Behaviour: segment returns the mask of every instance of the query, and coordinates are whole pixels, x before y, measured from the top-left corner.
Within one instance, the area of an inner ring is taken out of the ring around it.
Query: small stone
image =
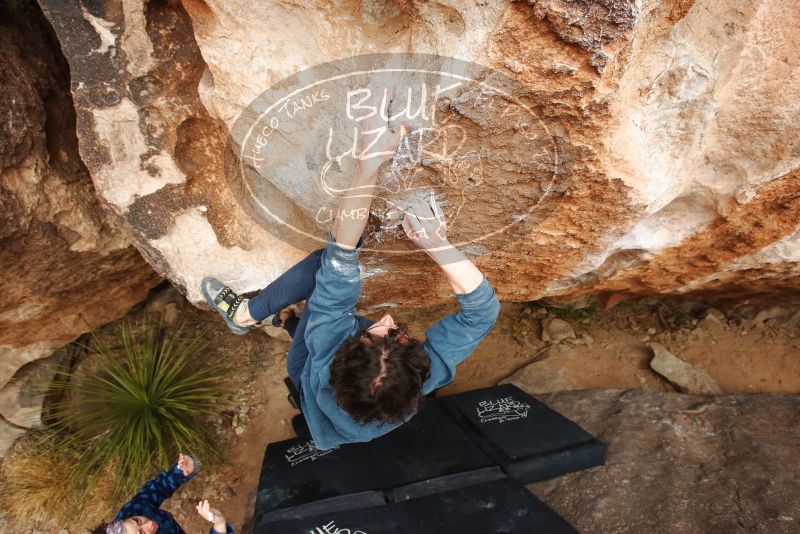
[[[242,426],[237,426],[234,431],[237,436],[238,436],[244,433],[246,429]]]
[[[703,319],[707,319],[708,318],[717,320],[720,324],[726,320],[725,314],[719,310],[715,308],[708,308],[705,313]]]
[[[720,331],[724,324],[724,315],[721,320],[718,315],[722,313],[717,310],[710,309],[718,313],[707,313],[694,329],[696,331]]]
[[[282,418],[280,421],[282,426],[286,426],[287,424],[287,420]]]
[[[788,315],[788,311],[786,309],[776,306],[760,311],[753,320],[757,325],[759,324],[763,325],[767,321],[770,319],[779,318]]]
[[[713,379],[705,371],[682,360],[667,350],[664,346],[657,343],[650,343],[650,347],[654,354],[653,358],[650,362],[650,367],[655,371],[677,386],[680,390],[686,393],[704,395],[720,395],[722,391]]]
[[[657,332],[655,328],[651,327],[647,329],[647,334],[649,335],[653,335]]]
[[[543,321],[542,328],[542,333],[541,340],[547,342],[557,342],[567,339],[576,339],[576,335],[572,327],[567,321],[557,318],[547,318]]]
[[[583,333],[585,334],[582,334],[581,339],[582,339],[584,344],[588,347],[592,347],[594,342],[594,340],[592,336],[587,333]]]

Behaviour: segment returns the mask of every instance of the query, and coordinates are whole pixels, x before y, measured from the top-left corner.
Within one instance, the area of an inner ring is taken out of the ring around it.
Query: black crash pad
[[[399,499],[450,489],[464,484],[496,479],[503,475],[492,460],[465,434],[444,409],[439,399],[428,399],[420,411],[407,423],[387,434],[370,442],[349,444],[327,451],[318,451],[308,438],[297,438],[269,444],[266,450],[256,502],[256,523],[304,516],[316,513],[375,505],[386,501],[386,496],[397,488]]]
[[[518,534],[573,534],[578,532],[558,515],[517,482],[506,478],[499,480],[447,491],[402,502],[354,510],[336,512],[285,521],[255,524],[254,534],[443,534],[449,533],[468,534],[488,534],[495,533]]]
[[[572,421],[554,411],[538,400],[511,384],[498,386],[465,392],[442,398],[443,404],[459,424],[489,456],[493,458],[508,475],[525,484],[554,477],[570,472],[604,464],[606,446]]]

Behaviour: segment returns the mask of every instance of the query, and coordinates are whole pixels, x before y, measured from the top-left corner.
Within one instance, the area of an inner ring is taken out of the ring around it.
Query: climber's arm
[[[423,395],[450,383],[455,375],[456,367],[470,355],[493,328],[499,314],[500,306],[493,287],[485,276],[468,259],[452,262],[452,255],[446,255],[440,266],[445,273],[453,288],[458,302],[459,310],[446,316],[434,324],[425,332],[426,338],[424,348],[431,358],[430,376],[423,385]],[[431,253],[432,258],[439,263],[443,259]]]
[[[485,278],[482,272],[460,251],[447,243],[453,250],[435,251],[428,254],[441,268],[452,287],[456,295],[461,295],[470,293],[476,289]]]
[[[425,332],[426,338],[424,347],[431,359],[430,376],[423,385],[423,395],[450,383],[455,375],[456,367],[470,355],[493,328],[500,311],[500,305],[493,288],[487,279],[481,275],[481,281],[477,287],[468,293],[456,294],[459,307],[457,312],[449,314],[434,324]]]
[[[431,374],[423,386],[423,394],[428,393],[451,382],[454,377],[456,366],[472,353],[484,337],[490,332],[499,314],[500,306],[492,286],[478,268],[461,252],[450,244],[447,238],[444,214],[433,199],[429,203],[423,202],[417,203],[410,208],[402,225],[409,238],[429,255],[442,268],[456,295],[459,306],[458,312],[447,315],[426,331],[425,351],[431,356]]]
[[[304,338],[311,355],[327,355],[351,333],[356,323],[355,310],[361,291],[359,256],[363,245],[362,233],[365,226],[375,186],[376,165],[359,166],[351,182],[350,191],[358,192],[341,197],[333,228],[328,237],[315,278],[315,288],[306,305],[309,313]],[[326,365],[328,360],[319,362],[312,357],[309,365]]]
[[[311,358],[310,366],[327,365],[327,361],[316,361],[314,355],[326,356],[340,344],[343,339],[350,335],[356,326],[355,307],[359,299],[361,288],[359,256],[363,243],[363,239],[359,240],[356,247],[348,249],[335,242],[330,233],[321,258],[320,266],[315,275],[315,289],[307,302],[308,318],[304,336]]]
[[[309,313],[305,334],[305,340],[311,355],[327,355],[352,331],[357,321],[354,313],[361,289],[359,255],[364,243],[362,236],[369,214],[371,203],[377,188],[376,182],[379,168],[393,156],[403,136],[409,129],[408,124],[389,125],[384,118],[389,113],[377,112],[372,116],[367,118],[359,125],[370,138],[369,149],[355,156],[356,162],[350,184],[339,200],[336,216],[317,272],[315,289],[307,303]],[[388,106],[389,96],[394,91],[387,91],[387,97],[382,100],[384,106]],[[313,357],[310,365],[324,365],[328,362],[316,362]]]
[[[410,129],[410,123],[391,124],[385,119],[391,114],[388,110],[394,97],[394,88],[381,88],[373,98],[375,105],[373,114],[357,120],[358,128],[357,132],[359,145],[362,141],[366,148],[357,154],[353,154],[356,164],[350,184],[339,200],[331,234],[336,244],[345,249],[351,250],[356,248],[368,220],[371,204],[377,189],[378,168],[393,157],[402,139]]]
[[[355,171],[348,188],[339,201],[332,229],[332,235],[335,242],[342,248],[350,250],[355,249],[361,237],[367,222],[372,201],[377,187],[376,183],[378,172],[377,166],[371,162],[363,161],[358,161]]]
[[[141,511],[148,508],[159,508],[164,501],[169,498],[183,484],[195,476],[196,472],[196,461],[190,456],[181,454],[177,462],[168,469],[160,473],[156,477],[144,484],[144,485],[133,499],[124,505],[117,514],[116,518],[120,519],[134,515],[141,515]]]

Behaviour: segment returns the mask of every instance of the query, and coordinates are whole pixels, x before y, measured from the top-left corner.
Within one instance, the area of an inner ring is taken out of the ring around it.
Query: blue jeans
[[[248,302],[249,312],[252,318],[261,321],[267,317],[277,313],[288,306],[310,298],[316,286],[316,275],[321,263],[323,248],[311,253],[267,286]],[[309,313],[305,307],[299,318],[293,317],[286,320],[283,327],[292,338],[287,358],[287,371],[289,377],[297,388],[301,390],[301,375],[309,354],[305,340],[305,332]],[[363,316],[355,315],[360,328],[365,329],[375,323]]]
[[[316,273],[319,268],[323,249],[318,249],[296,264],[259,292],[257,296],[250,300],[248,304],[249,311],[252,318],[260,321],[271,315],[278,313],[288,306],[308,299],[314,291],[316,280]],[[306,307],[299,318],[293,317],[284,322],[283,328],[291,335],[292,340],[287,357],[287,367],[288,375],[296,387],[300,388],[300,377],[308,356],[304,335],[308,316]]]

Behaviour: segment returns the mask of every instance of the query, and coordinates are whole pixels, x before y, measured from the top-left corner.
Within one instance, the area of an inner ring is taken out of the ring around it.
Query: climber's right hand
[[[407,209],[402,225],[407,236],[415,245],[429,253],[435,252],[442,249],[452,248],[447,238],[447,227],[444,213],[432,195],[429,200],[415,202]]]

